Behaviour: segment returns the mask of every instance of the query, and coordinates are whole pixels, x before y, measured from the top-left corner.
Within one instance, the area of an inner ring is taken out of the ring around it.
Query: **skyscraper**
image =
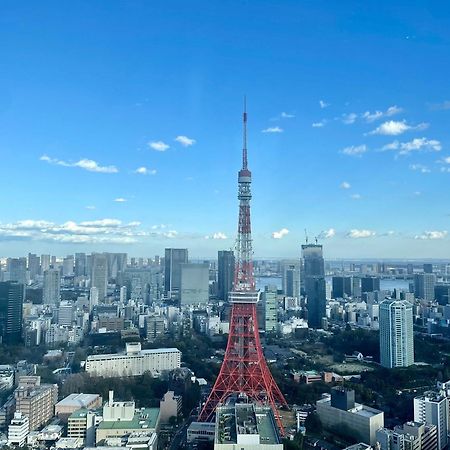
[[[107,294],[108,274],[108,265],[107,254],[102,254],[96,253],[92,255],[92,262],[91,283],[91,287],[96,287],[98,291],[98,301],[103,302]]]
[[[435,298],[435,274],[431,273],[420,273],[414,275],[414,293],[415,297],[428,301],[433,301]]]
[[[353,289],[352,277],[338,276],[332,276],[332,294],[333,298],[344,298],[344,296],[351,296],[353,293]]]
[[[380,278],[376,277],[368,276],[361,278],[361,292],[370,292],[379,291],[380,289]]]
[[[264,291],[261,297],[261,301],[263,305],[264,313],[264,323],[259,324],[262,329],[269,333],[273,333],[277,331],[278,317],[278,308],[277,291],[276,286],[266,286]]]
[[[29,253],[28,256],[28,269],[30,276],[30,280],[35,280],[37,275],[39,274],[40,268],[40,258],[35,254]]]
[[[73,255],[67,255],[63,260],[63,276],[73,276],[74,274],[74,259]]]
[[[165,248],[165,265],[164,278],[165,294],[170,296],[176,300],[179,300],[180,296],[181,280],[181,264],[188,263],[188,249]]]
[[[322,245],[316,244],[306,244],[302,246],[303,273],[304,279],[304,287],[307,298],[308,322],[309,327],[318,328],[322,327],[322,320],[326,315],[326,288],[324,264],[323,253],[323,249]]]
[[[380,349],[380,353],[381,365],[388,368],[402,367],[406,367],[414,364],[414,347],[412,306],[407,300],[386,299],[380,303],[379,308]]]
[[[43,273],[50,268],[50,255],[48,254],[42,254],[41,257],[41,273]]]
[[[183,263],[181,266],[181,278],[180,301],[182,305],[201,303],[207,303],[209,299],[209,264],[203,264]]]
[[[27,283],[27,260],[24,256],[19,258],[9,258],[9,264],[10,280],[15,281],[25,286]]]
[[[75,253],[75,276],[83,276],[87,275],[86,268],[87,262],[85,253]]]
[[[301,266],[299,260],[293,260],[289,261],[285,260],[281,262],[282,274],[282,287],[284,295],[289,297],[293,297],[300,298],[300,272]]]
[[[60,299],[60,271],[57,269],[49,269],[44,272],[43,289],[43,303],[48,305],[52,305],[56,306],[59,305]]]
[[[22,318],[23,302],[24,288],[22,284],[10,281],[6,282],[0,282],[0,342],[6,344],[15,344],[21,342],[22,324]]]
[[[230,250],[223,251],[218,251],[218,297],[220,300],[227,301],[228,299],[228,294],[232,289],[234,279],[234,275],[235,259],[234,252]]]

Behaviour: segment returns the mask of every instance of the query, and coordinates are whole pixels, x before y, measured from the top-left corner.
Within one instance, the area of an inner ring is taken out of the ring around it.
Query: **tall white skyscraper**
[[[44,272],[43,287],[43,303],[49,305],[58,305],[60,301],[60,273],[58,269],[49,269]]]
[[[91,287],[96,287],[98,290],[98,301],[103,302],[107,294],[108,272],[108,259],[106,254],[92,254],[92,266],[91,283]]]
[[[40,259],[41,267],[41,273],[43,273],[50,268],[50,255],[46,254],[42,254]]]
[[[414,345],[412,304],[405,300],[387,299],[380,303],[379,310],[380,350],[381,365],[388,368],[402,367],[406,367],[414,364]]]
[[[127,299],[127,287],[125,286],[121,286],[120,291],[120,296],[119,300],[121,304],[125,304]]]

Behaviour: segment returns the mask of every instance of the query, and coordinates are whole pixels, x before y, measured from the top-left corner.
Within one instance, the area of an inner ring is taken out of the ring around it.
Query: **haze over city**
[[[312,2],[192,2],[148,3],[90,2],[66,4],[46,0],[37,10],[32,3],[2,2],[0,18],[0,128],[0,175],[5,194],[0,217],[0,256],[19,256],[29,251],[62,255],[79,251],[125,251],[138,257],[160,253],[164,247],[189,247],[192,257],[211,257],[222,248],[233,248],[236,235],[236,177],[242,144],[240,120],[244,93],[248,100],[249,165],[253,173],[253,224],[255,257],[296,257],[306,228],[311,239],[318,236],[328,258],[446,258],[450,249],[448,231],[449,212],[445,197],[450,168],[449,132],[450,96],[448,85],[449,6],[442,2],[379,2],[375,4]]]

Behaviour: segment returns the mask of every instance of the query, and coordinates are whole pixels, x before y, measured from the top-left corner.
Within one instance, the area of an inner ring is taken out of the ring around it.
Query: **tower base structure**
[[[213,421],[216,407],[224,404],[231,395],[240,395],[257,404],[270,406],[272,410],[281,433],[285,432],[277,409],[283,407],[287,408],[287,404],[270,371],[264,356],[259,336],[256,305],[259,298],[259,291],[248,292],[238,291],[230,293],[230,299],[232,307],[229,336],[226,351],[219,375],[209,396],[199,416],[199,421]]]

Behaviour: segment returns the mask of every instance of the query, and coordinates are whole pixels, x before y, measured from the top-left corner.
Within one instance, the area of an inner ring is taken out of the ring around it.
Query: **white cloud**
[[[44,161],[50,164],[62,166],[67,167],[77,167],[91,172],[102,173],[117,173],[118,171],[117,167],[113,165],[106,166],[102,166],[94,160],[83,158],[78,161],[74,162],[70,162],[49,157],[48,155],[42,155],[40,158],[41,161]]]
[[[134,171],[134,173],[144,175],[154,175],[157,173],[156,169],[148,169],[147,167],[143,166],[139,167]]]
[[[114,201],[115,202],[119,203],[123,203],[127,201],[128,200],[122,197],[117,197],[119,198],[115,198]]]
[[[321,233],[317,236],[319,240],[320,239],[327,239],[335,237],[336,233],[335,229],[334,228],[330,228],[327,230],[321,231]]]
[[[374,237],[376,234],[376,232],[370,230],[364,229],[352,229],[347,233],[347,237],[355,239],[364,238]]]
[[[387,144],[380,149],[383,151],[397,151],[398,155],[407,155],[411,152],[416,151],[420,152],[427,151],[441,151],[442,147],[440,141],[432,139],[428,139],[424,137],[420,138],[414,138],[413,140],[406,142],[393,141],[392,143]]]
[[[321,120],[323,121],[317,122],[312,123],[312,127],[315,128],[319,128],[324,127],[325,123],[326,123],[325,120]]]
[[[277,239],[281,239],[289,233],[289,230],[286,228],[282,228],[282,229],[278,231],[274,231],[272,234],[272,238]]]
[[[356,193],[354,195],[353,193],[350,197],[355,200],[359,200],[363,197],[360,194]]]
[[[282,133],[284,131],[281,127],[277,126],[273,126],[275,127],[269,127],[265,129],[262,130],[263,133]]]
[[[30,219],[18,221],[13,223],[0,224],[0,240],[25,239],[40,241],[66,243],[83,243],[87,244],[106,243],[128,244],[136,242],[140,237],[149,236],[149,233],[138,229],[140,222],[131,222],[125,225],[118,219],[105,218],[99,220],[78,222],[72,221],[67,221],[61,224],[43,220],[34,220]]]
[[[330,103],[328,103],[323,100],[319,100],[319,105],[321,109],[324,109],[328,107],[329,105],[330,107]]]
[[[180,135],[176,137],[175,140],[176,141],[182,145],[182,146],[187,147],[194,145],[196,142],[196,140],[183,135]]]
[[[402,134],[407,131],[412,130],[424,130],[430,126],[426,123],[422,123],[415,126],[408,125],[405,120],[399,121],[390,120],[383,123],[375,129],[368,133],[370,135],[389,135],[393,136]]]
[[[97,208],[93,205],[87,205],[85,208],[89,210],[94,210]]]
[[[341,153],[349,156],[354,156],[358,157],[362,156],[362,154],[366,153],[368,150],[367,146],[364,144],[357,146],[351,146],[347,147],[342,150],[341,149]]]
[[[210,235],[205,236],[205,239],[221,240],[225,240],[229,238],[224,234],[226,233],[221,232],[217,232]]]
[[[438,240],[446,238],[448,234],[448,232],[444,230],[445,231],[424,231],[421,235],[417,235],[416,234],[415,239],[426,240]]]
[[[170,147],[170,146],[162,141],[153,141],[148,143],[149,147],[156,151],[163,152],[169,149]]]
[[[351,184],[346,181],[345,181],[341,183],[340,186],[341,189],[349,189],[351,188]]]
[[[290,113],[282,112],[281,114],[281,118],[294,118],[295,116],[295,115]]]
[[[431,109],[438,110],[446,110],[450,109],[450,101],[448,100],[446,101],[444,101],[441,103],[431,105]]]
[[[365,120],[365,121],[369,123],[380,119],[384,117],[389,117],[398,114],[403,111],[403,109],[395,105],[390,107],[385,111],[378,111],[378,110],[374,112],[367,111],[360,116]]]
[[[342,122],[345,124],[351,124],[355,123],[355,122],[358,117],[359,116],[355,113],[349,113],[347,114],[343,114],[342,117]]]
[[[449,157],[445,157],[440,160],[439,162],[445,164],[450,164],[450,155]]]
[[[428,167],[422,164],[411,164],[409,167],[411,170],[420,172],[421,173],[430,173],[431,171]]]

